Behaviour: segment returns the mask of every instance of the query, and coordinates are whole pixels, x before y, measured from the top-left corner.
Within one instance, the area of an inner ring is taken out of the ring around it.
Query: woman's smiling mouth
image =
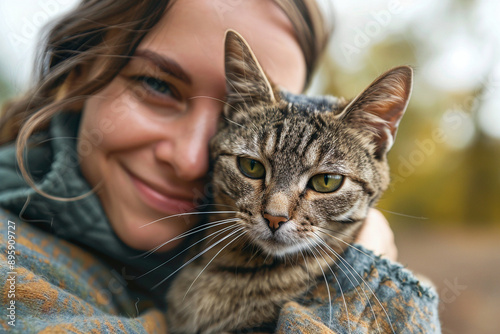
[[[180,196],[151,185],[146,181],[144,181],[130,172],[126,171],[135,187],[138,191],[140,197],[144,203],[153,209],[166,214],[178,214],[193,211],[197,206],[197,204],[194,197],[189,199],[185,196]]]

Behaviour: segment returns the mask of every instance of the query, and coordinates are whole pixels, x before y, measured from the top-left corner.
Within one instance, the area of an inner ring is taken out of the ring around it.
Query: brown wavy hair
[[[26,168],[23,157],[29,138],[34,132],[45,129],[53,116],[61,110],[81,110],[85,99],[102,89],[115,78],[128,62],[142,40],[164,15],[172,1],[168,0],[82,0],[78,6],[48,28],[35,65],[35,83],[20,97],[10,100],[5,104],[0,117],[0,145],[17,139],[17,158],[20,170],[27,182],[36,190],[46,196],[53,197],[38,190]],[[308,85],[319,58],[323,52],[333,29],[326,22],[315,0],[273,0],[285,13],[291,21],[306,62],[306,86]],[[81,73],[88,73],[90,68],[98,68],[98,72],[80,77]],[[100,66],[94,66],[98,61]]]

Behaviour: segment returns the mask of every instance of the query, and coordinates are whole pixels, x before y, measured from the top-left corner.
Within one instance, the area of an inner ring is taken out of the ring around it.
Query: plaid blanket
[[[134,303],[133,295],[121,289],[113,272],[94,257],[73,244],[53,236],[13,217],[0,210],[0,256],[1,260],[0,271],[2,315],[0,319],[1,330],[14,333],[166,333],[166,326],[163,314],[157,309],[151,308],[139,314]]]

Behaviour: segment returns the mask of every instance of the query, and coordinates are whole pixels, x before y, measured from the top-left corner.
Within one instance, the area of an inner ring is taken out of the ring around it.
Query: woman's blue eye
[[[147,89],[155,93],[162,95],[171,96],[177,99],[177,94],[175,90],[172,85],[162,80],[153,77],[145,76],[137,76],[132,79],[143,85],[145,89]]]
[[[151,89],[161,94],[167,94],[172,95],[172,90],[170,87],[170,85],[163,81],[152,77],[143,77],[141,78],[143,82],[143,83]]]

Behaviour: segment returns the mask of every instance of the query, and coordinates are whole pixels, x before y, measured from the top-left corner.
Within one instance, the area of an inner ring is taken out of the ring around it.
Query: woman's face
[[[180,216],[154,221],[165,217],[194,211],[198,205],[205,204],[204,197],[210,189],[206,187],[208,164],[208,143],[215,131],[225,93],[223,42],[225,30],[231,27],[247,39],[265,71],[274,82],[295,93],[302,91],[305,75],[305,63],[290,22],[283,12],[271,1],[224,1],[183,0],[175,1],[164,17],[140,44],[133,58],[119,75],[101,91],[86,101],[79,133],[79,148],[82,172],[92,186],[98,186],[98,195],[115,232],[123,242],[136,249],[150,249],[191,228],[197,221],[197,215]],[[177,243],[170,243],[161,250],[171,249]]]

